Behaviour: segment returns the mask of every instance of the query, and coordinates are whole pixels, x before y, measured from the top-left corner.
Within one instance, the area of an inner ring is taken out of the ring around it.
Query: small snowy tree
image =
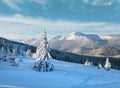
[[[10,48],[11,47],[7,46],[7,55],[10,56],[11,55]]]
[[[110,70],[111,68],[111,64],[108,57],[107,56],[106,61],[104,67],[106,70]]]
[[[37,57],[36,53],[33,53],[32,57],[34,58],[38,58]]]
[[[88,60],[86,60],[84,64],[85,65],[87,66],[88,64]]]
[[[20,52],[21,57],[20,55],[19,62],[23,62],[23,58],[24,54],[22,49]]]
[[[92,64],[92,62],[91,62],[87,60],[86,60],[84,64],[84,65],[89,66],[93,65]]]
[[[49,50],[48,42],[47,39],[47,35],[45,31],[44,32],[44,33],[42,37],[44,37],[42,39],[42,43],[41,41],[40,46],[37,47],[36,53],[37,59],[34,64],[33,69],[44,72],[52,71],[53,69],[52,57],[50,55],[48,50]]]
[[[2,62],[4,55],[4,51],[3,47],[1,47],[0,52],[0,59]]]
[[[17,49],[13,48],[13,56],[10,58],[11,62],[11,66],[18,66],[19,64],[16,60],[16,50]]]
[[[27,57],[31,57],[32,56],[31,51],[31,49],[27,49],[26,55]]]
[[[102,67],[101,63],[99,63],[97,67],[99,69],[103,68]]]
[[[7,56],[6,58],[7,55],[3,46],[2,46],[1,50],[1,54],[0,57],[1,57],[3,61],[7,61]]]
[[[93,64],[90,60],[88,63],[88,66],[92,66]]]
[[[16,48],[11,49],[13,50],[13,54],[12,52],[13,57],[16,57],[17,56],[17,52]]]

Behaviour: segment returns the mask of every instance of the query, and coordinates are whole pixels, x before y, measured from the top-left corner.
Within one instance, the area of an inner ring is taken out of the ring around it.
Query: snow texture
[[[54,71],[48,72],[42,72],[36,71],[30,68],[34,67],[33,66],[33,62],[36,60],[31,58],[25,57],[23,57],[23,62],[19,62],[19,66],[18,67],[10,66],[10,63],[8,62],[0,61],[0,88],[120,88],[120,71],[111,69],[110,71],[107,71],[103,69],[97,69],[96,67],[92,66],[87,66],[79,64],[73,63],[65,62],[54,60],[53,60],[55,67]],[[20,57],[18,56],[16,59],[17,62],[21,57]]]

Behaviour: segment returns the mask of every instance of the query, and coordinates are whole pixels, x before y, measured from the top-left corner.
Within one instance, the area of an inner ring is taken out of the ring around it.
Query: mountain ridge
[[[99,36],[101,35],[93,34],[87,34],[83,33],[76,31],[78,32],[73,32],[66,35],[60,36],[62,35],[58,35],[53,37],[49,40],[50,49],[51,48],[58,50],[62,50],[61,51],[73,53],[86,55],[103,56],[116,56],[120,55],[120,50],[119,45],[120,47],[120,42],[119,35],[103,35],[103,37]],[[24,42],[24,43],[32,45],[37,46],[39,45],[40,39],[35,39],[31,40],[28,40]]]

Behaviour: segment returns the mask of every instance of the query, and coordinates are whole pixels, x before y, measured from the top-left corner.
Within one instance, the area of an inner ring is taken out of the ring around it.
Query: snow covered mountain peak
[[[75,32],[70,33],[70,35],[79,36],[85,36],[85,34],[77,31]]]
[[[76,31],[78,32],[73,32],[69,34],[66,38],[66,40],[74,40],[85,39],[96,40],[100,40],[100,37],[98,35],[94,34],[86,34]]]
[[[84,38],[84,39],[87,38],[86,35],[80,32],[73,32],[71,33],[70,33],[67,35],[62,36],[58,35],[53,37],[51,40],[78,40]]]
[[[51,40],[100,40],[100,37],[98,35],[94,34],[85,34],[78,31],[74,32],[68,34],[64,36],[62,36],[58,35],[52,38]]]
[[[66,36],[66,40],[78,40],[83,39],[87,39],[87,37],[85,36],[86,35],[80,32],[73,32],[71,33],[70,34]]]

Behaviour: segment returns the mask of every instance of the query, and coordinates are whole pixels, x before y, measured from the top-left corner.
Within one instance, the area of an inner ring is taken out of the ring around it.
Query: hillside
[[[35,59],[29,58],[24,57],[23,62],[19,62],[19,66],[17,67],[12,67],[9,62],[0,62],[0,88],[108,88],[119,88],[120,86],[120,71],[115,70],[107,71],[103,69],[97,69],[96,67],[92,66],[86,66],[79,64],[72,63],[59,61],[55,60],[52,62],[54,62],[55,70],[51,72],[39,72],[32,69],[33,64]],[[19,59],[19,57],[16,58]]]
[[[72,63],[59,61],[55,60],[53,61],[55,66],[55,70],[51,72],[43,73],[45,72],[39,72],[32,69],[33,64],[34,60],[35,59],[29,58],[24,57],[23,62],[20,62],[18,67],[13,67],[7,62],[0,62],[0,88],[94,88],[107,88],[105,87],[112,88],[119,88],[120,84],[120,71],[115,70],[107,71],[103,69],[97,69],[96,67],[92,66],[86,66],[79,64]],[[19,57],[18,58],[19,60]]]
[[[107,70],[103,68],[100,69],[97,68],[98,64],[101,64],[104,68],[106,58],[102,57],[87,56],[83,55],[78,55],[70,53],[58,51],[53,49],[50,49],[50,55],[51,55],[53,59],[52,62],[54,65],[54,70],[50,72],[44,72],[36,71],[33,67],[35,61],[36,60],[30,57],[26,57],[26,49],[33,49],[33,53],[34,52],[36,47],[25,44],[12,41],[2,38],[1,39],[1,47],[4,47],[4,54],[8,55],[9,56],[8,51],[11,49],[16,48],[17,50],[17,56],[16,54],[15,65],[14,62],[10,62],[14,59],[12,57],[7,57],[7,59],[1,58],[0,59],[0,88],[45,88],[90,88],[107,88],[105,87],[112,88],[119,88],[120,84],[120,75],[119,77],[120,71],[118,70],[114,70],[116,69],[120,69],[120,64],[119,66],[120,60],[119,58],[114,58],[110,57],[109,59],[111,64],[111,70]],[[93,64],[89,65],[84,65],[87,60],[91,62]],[[24,55],[21,54],[21,51],[24,52]],[[0,54],[1,55],[2,55],[1,51]],[[58,61],[61,60],[63,61]],[[66,61],[68,62],[63,62]],[[71,63],[74,62],[76,63]]]
[[[27,50],[27,49],[31,49],[31,52],[35,52],[36,48],[35,46],[30,45],[18,42],[10,40],[0,37],[0,53],[3,47],[4,48],[4,52],[7,53],[5,54],[12,53],[12,50],[13,48],[16,49],[18,55],[21,55],[22,53],[25,54]]]
[[[97,66],[99,65],[97,64],[101,64],[103,67],[105,64],[105,62],[107,57],[103,56],[96,56],[82,55],[72,53],[64,52],[52,49],[50,51],[51,56],[55,59],[63,61],[72,62],[81,64],[85,64],[86,61],[88,61],[92,63],[92,65]],[[111,68],[114,69],[120,70],[120,58],[118,57],[109,57],[110,62],[111,64]]]

